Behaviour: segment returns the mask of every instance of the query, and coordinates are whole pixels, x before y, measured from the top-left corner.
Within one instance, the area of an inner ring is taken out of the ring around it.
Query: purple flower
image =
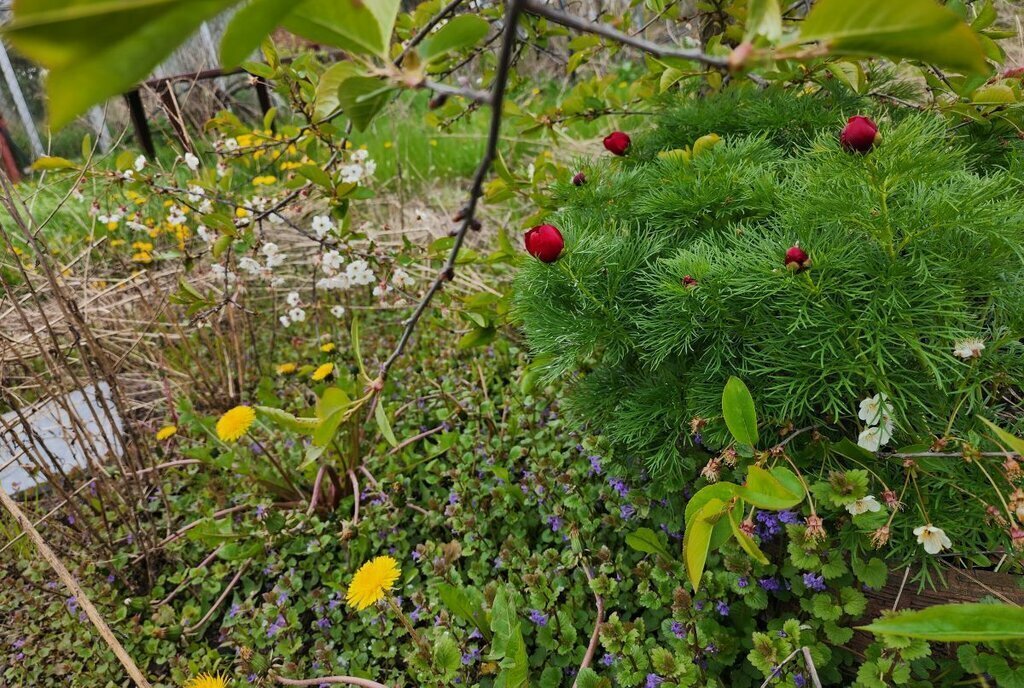
[[[563,519],[556,515],[548,516],[546,520],[552,531],[556,532],[561,529],[563,523]]]
[[[611,653],[606,653],[602,656],[601,663],[605,666],[612,666],[616,662],[617,658],[615,654]]]
[[[763,542],[768,542],[781,532],[782,529],[779,518],[773,513],[764,511],[758,511],[755,515],[756,528],[755,532]]]
[[[803,688],[806,684],[806,679],[802,674],[798,673],[794,675],[794,683],[797,688]]]
[[[722,616],[728,616],[730,611],[728,605],[723,601],[718,601],[716,604],[716,609],[718,613]]]
[[[801,518],[795,512],[788,510],[783,510],[778,513],[778,518],[781,523],[786,524],[797,524],[801,523]]]
[[[327,629],[331,628],[331,620],[325,617],[317,619],[316,623],[319,629]]]
[[[463,653],[461,660],[463,665],[469,665],[478,661],[481,657],[481,651],[477,648],[472,648],[467,652]]]
[[[590,467],[590,475],[599,475],[602,473],[602,469],[600,461],[600,456],[594,455],[589,456]]]
[[[624,498],[628,495],[629,489],[623,480],[614,476],[610,476],[608,479],[609,484],[620,496]]]
[[[709,643],[703,650],[705,654],[709,655],[713,655],[718,653],[718,647],[713,643]]]
[[[744,576],[740,576],[737,581],[737,586],[740,588],[746,588],[749,584],[749,580]]]
[[[821,592],[825,590],[826,586],[822,575],[811,573],[811,572],[803,574],[803,584],[810,590]]]
[[[451,491],[449,495],[448,500],[449,504],[452,505],[459,503],[459,495],[455,491]]]
[[[774,577],[769,577],[765,578],[759,579],[758,583],[762,589],[768,592],[776,592],[780,590],[781,586],[778,580]]]
[[[647,675],[645,684],[645,688],[656,688],[661,685],[664,681],[664,679],[656,674],[652,673]]]
[[[13,641],[12,646],[15,649],[19,649],[25,646],[26,641],[24,638],[20,638]]]
[[[539,610],[534,609],[530,611],[529,617],[531,621],[538,626],[545,626],[548,622],[548,616],[544,614]]]
[[[287,623],[283,616],[279,614],[278,618],[267,628],[267,637],[272,638],[286,627]]]
[[[233,603],[230,607],[228,611],[228,618],[231,619],[235,617],[240,611],[240,605],[237,603]]]
[[[670,628],[671,632],[678,638],[683,639],[686,635],[686,630],[684,626],[681,622],[677,621],[673,621]]]
[[[622,518],[627,520],[631,518],[636,512],[635,507],[630,504],[625,504],[620,506],[620,514]]]

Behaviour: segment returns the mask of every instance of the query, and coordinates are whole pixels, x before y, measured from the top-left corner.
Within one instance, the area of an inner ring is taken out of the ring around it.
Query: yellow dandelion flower
[[[123,239],[114,239],[110,241],[110,246],[113,247],[118,247],[125,244],[127,242]]]
[[[277,374],[282,375],[290,374],[295,372],[297,368],[296,364],[290,362],[288,363],[279,364],[276,368]]]
[[[393,142],[389,140],[384,142],[383,146],[385,149],[389,149],[393,147]]]
[[[354,576],[347,592],[346,599],[348,604],[358,610],[362,610],[380,601],[391,588],[400,576],[400,570],[395,559],[389,556],[379,556],[361,566]]]
[[[237,207],[235,211],[235,215],[239,218],[243,218],[247,217],[252,213],[248,209],[241,207]]]
[[[111,222],[107,222],[106,226],[108,230],[114,230],[118,228],[118,223],[113,221],[109,221]]]
[[[221,416],[217,423],[216,428],[217,435],[223,442],[235,442],[246,433],[256,418],[255,410],[248,406],[241,405],[233,408]]]
[[[327,353],[331,352],[335,350],[336,346],[333,342],[328,342],[320,345],[320,351]]]
[[[312,380],[317,381],[322,381],[332,373],[334,368],[334,363],[325,363],[317,368],[311,375]]]
[[[429,142],[430,145],[435,147],[439,144],[438,143],[437,139],[430,139]]]
[[[156,434],[156,439],[159,441],[163,441],[168,439],[173,436],[177,433],[177,427],[173,425],[168,425],[161,428]]]
[[[131,259],[134,262],[147,264],[152,262],[152,255],[145,251],[140,251],[134,254]]]
[[[190,679],[184,684],[184,688],[227,688],[228,682],[227,677],[221,674],[215,675],[204,673],[196,676]]]

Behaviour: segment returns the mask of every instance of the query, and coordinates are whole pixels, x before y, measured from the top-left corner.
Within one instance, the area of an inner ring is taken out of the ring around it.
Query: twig
[[[482,194],[484,180],[497,153],[502,117],[502,109],[508,80],[518,21],[523,7],[523,0],[511,0],[508,7],[496,74],[491,92],[491,119],[485,152],[473,178],[468,200],[464,210],[462,223],[454,238],[454,243],[446,261],[408,320],[399,341],[390,356],[381,364],[379,374],[380,390],[390,370],[403,353],[417,325],[433,298],[446,282],[454,278],[455,262],[470,227],[473,223],[478,200]],[[371,403],[371,408],[377,401],[378,394]]]
[[[799,648],[795,650],[788,656],[777,666],[774,669],[761,685],[759,688],[767,688],[769,685],[781,672],[782,667],[794,658],[800,651]]]
[[[818,676],[814,662],[810,653],[810,650],[806,645],[801,648],[804,658],[806,667],[811,676],[811,680],[815,688],[822,688],[821,680]]]
[[[695,61],[711,66],[722,68],[728,68],[728,59],[709,55],[698,49],[686,49],[654,43],[638,36],[632,36],[617,30],[605,24],[590,21],[543,4],[537,0],[523,0],[522,9],[529,14],[545,18],[557,24],[583,32],[598,35],[635,48],[658,57],[672,57]]]
[[[282,685],[291,686],[318,686],[322,684],[341,684],[357,686],[361,688],[388,688],[388,686],[369,679],[347,676],[332,676],[309,679],[288,679],[272,673],[269,678]]]
[[[359,521],[360,507],[360,492],[358,480],[353,469],[348,469],[348,476],[352,485],[355,504],[354,503],[353,525],[357,525]]]
[[[40,554],[54,570],[93,624],[102,638],[111,649],[135,684],[140,688],[152,688],[150,684],[100,615],[79,584],[33,526],[31,522],[20,509],[16,502],[0,486],[0,502],[15,519],[33,542]]]
[[[193,634],[205,625],[224,601],[230,594],[251,563],[250,559],[242,565],[228,584],[225,589],[202,618],[195,624],[185,629],[184,632],[187,636]]]
[[[604,602],[602,597],[595,590],[594,592],[597,612],[597,616],[594,628],[588,646],[573,683],[573,688],[577,688],[579,674],[586,668],[590,666],[597,648],[599,641],[601,627],[604,619]],[[593,585],[593,575],[587,562],[581,562],[582,567],[588,581],[588,584]]]
[[[420,83],[420,87],[428,89],[441,94],[461,97],[481,104],[490,105],[492,96],[490,93],[469,88],[464,88],[453,86],[428,79],[426,79]]]

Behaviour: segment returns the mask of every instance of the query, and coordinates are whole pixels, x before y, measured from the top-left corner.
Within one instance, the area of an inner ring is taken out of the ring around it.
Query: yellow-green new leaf
[[[722,401],[723,415],[728,429],[737,442],[753,446],[758,443],[758,435],[756,413],[753,399],[746,385],[738,377],[730,377],[723,391]]]
[[[999,427],[984,417],[978,416],[997,436],[1002,443],[1008,448],[1019,455],[1024,456],[1024,441]]]
[[[261,41],[277,27],[299,3],[294,0],[251,0],[240,8],[232,18],[221,39],[220,51],[222,67],[231,68],[238,66],[254,51],[260,46]]]
[[[399,7],[399,0],[306,0],[287,16],[284,24],[289,30],[313,41],[341,48],[355,53],[368,54],[386,58],[395,21]]]
[[[727,517],[733,534],[744,551],[761,564],[769,564],[768,560],[757,544],[740,526],[737,515],[734,509],[728,513]]]
[[[719,499],[711,499],[702,506],[687,524],[685,529],[683,547],[684,561],[688,577],[695,593],[698,591],[710,546],[712,534],[716,523],[721,517],[725,508],[725,502]]]

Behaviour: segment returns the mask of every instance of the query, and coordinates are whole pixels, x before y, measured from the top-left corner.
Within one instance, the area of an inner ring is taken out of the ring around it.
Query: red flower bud
[[[849,118],[839,137],[840,143],[844,149],[851,152],[866,153],[870,151],[874,145],[881,141],[877,125],[868,117],[856,115]]]
[[[631,142],[629,135],[624,132],[619,131],[615,131],[604,138],[603,143],[605,148],[609,151],[618,156],[624,156],[630,146]]]
[[[690,275],[685,275],[681,281],[682,285],[688,288],[696,287],[698,282],[695,278]]]
[[[573,184],[578,187],[584,185],[586,182],[586,175],[582,172],[578,172],[573,176],[572,181]]]
[[[553,263],[558,259],[564,248],[564,240],[558,228],[549,224],[543,224],[532,228],[525,234],[524,239],[526,250],[534,257],[546,263]]]
[[[810,256],[798,245],[794,245],[787,250],[785,257],[785,265],[788,270],[800,271],[806,268],[810,265]]]

